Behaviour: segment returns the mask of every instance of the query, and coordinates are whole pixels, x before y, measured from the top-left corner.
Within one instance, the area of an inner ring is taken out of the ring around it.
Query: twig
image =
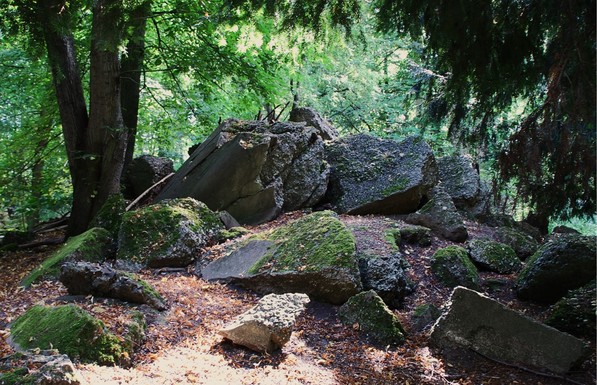
[[[170,173],[147,189],[126,207],[125,211],[128,211],[136,204],[154,188],[168,179],[174,175],[176,173]]]
[[[477,351],[470,349],[475,353],[479,355],[484,358],[502,365],[514,368],[530,373],[549,378],[552,378],[566,381],[567,382],[578,385],[585,385],[582,383],[574,380],[563,376],[558,375],[545,372],[537,371],[531,369],[526,367],[514,364],[501,361],[487,356]]]
[[[55,245],[60,244],[64,242],[64,237],[59,237],[61,238],[55,238],[39,241],[29,243],[20,245],[19,244],[18,249],[22,250],[25,249],[33,248],[45,245]]]

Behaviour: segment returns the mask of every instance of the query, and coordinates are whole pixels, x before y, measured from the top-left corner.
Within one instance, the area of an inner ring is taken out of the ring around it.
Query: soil
[[[70,297],[61,283],[49,280],[40,282],[25,290],[19,287],[19,282],[46,257],[60,246],[41,246],[23,251],[5,252],[0,257],[0,354],[5,357],[15,352],[9,344],[9,323],[35,303],[59,304],[73,301],[103,321],[112,332],[123,335],[133,309],[139,309],[147,315],[148,326],[146,340],[137,347],[127,367],[110,367],[77,363],[80,374],[90,384],[329,384],[374,384],[534,384],[551,385],[567,383],[595,384],[595,341],[587,341],[593,353],[579,367],[565,377],[535,372],[502,364],[482,357],[472,351],[460,350],[440,352],[429,346],[428,328],[416,333],[412,327],[414,309],[421,304],[433,304],[441,308],[447,301],[452,291],[438,282],[430,272],[430,258],[437,249],[453,243],[433,236],[431,247],[401,246],[400,251],[410,263],[410,277],[416,285],[415,291],[407,297],[403,308],[394,310],[408,333],[406,344],[396,347],[375,345],[361,334],[356,324],[349,328],[341,324],[336,314],[337,306],[312,301],[297,321],[290,341],[282,350],[269,355],[259,354],[224,340],[218,333],[219,328],[254,305],[259,299],[258,295],[229,285],[205,281],[196,275],[193,266],[186,269],[162,269],[141,271],[140,276],[155,287],[169,303],[170,309],[161,313],[113,300],[90,297]],[[516,300],[512,287],[515,276],[481,272],[483,287],[487,294],[512,308],[540,321],[546,317],[547,307]],[[353,228],[367,229],[355,235],[372,247],[384,238],[385,229],[393,223],[402,223],[398,217],[389,219],[379,216],[342,216],[342,220]],[[268,229],[305,214],[293,211],[267,224],[250,228],[253,233]],[[469,239],[491,236],[493,229],[468,221]],[[217,245],[203,251],[202,255],[210,259],[218,258],[227,245]],[[42,237],[57,238],[61,233],[45,233]]]

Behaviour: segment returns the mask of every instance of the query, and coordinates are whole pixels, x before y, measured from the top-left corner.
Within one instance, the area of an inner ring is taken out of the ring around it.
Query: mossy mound
[[[511,247],[515,252],[519,259],[525,260],[536,252],[539,247],[538,242],[530,235],[524,232],[511,227],[501,227],[496,230],[495,234],[497,241],[498,241]]]
[[[500,274],[509,274],[518,271],[522,268],[522,264],[512,248],[504,244],[490,240],[480,239],[476,239],[468,243],[468,249],[471,260],[478,266],[483,269],[496,272]]]
[[[121,363],[129,358],[129,353],[119,338],[107,331],[103,323],[75,305],[68,305],[53,307],[35,305],[14,321],[11,327],[11,339],[20,349],[56,349],[70,358],[88,362],[110,365]]]
[[[372,289],[358,294],[350,298],[345,304],[341,306],[338,312],[339,319],[346,325],[353,326],[358,323],[358,328],[374,341],[385,345],[389,344],[393,345],[402,343],[405,339],[405,332],[397,318],[378,295]]]
[[[399,229],[400,233],[400,237],[401,243],[411,244],[415,244],[421,247],[426,247],[431,245],[431,229],[423,226],[413,225],[406,225]]]
[[[597,303],[595,294],[596,292],[596,283],[594,279],[592,282],[578,289],[571,291],[550,308],[550,315],[545,323],[559,330],[567,332],[578,337],[589,337],[594,341],[596,334],[596,321]]]
[[[191,263],[201,248],[215,242],[219,233],[224,227],[217,213],[213,212],[203,203],[190,198],[168,200],[124,214],[119,234],[117,259],[138,264],[141,266],[158,267],[170,266],[175,267],[185,266]]]
[[[516,284],[517,294],[520,298],[545,303],[553,303],[564,296],[570,290],[576,289],[592,281],[596,274],[596,237],[567,234],[563,234],[542,245],[528,261],[526,266],[520,273]]]
[[[123,216],[126,210],[126,203],[122,194],[112,194],[107,200],[91,222],[90,227],[100,227],[108,230],[114,239],[117,239]]]
[[[71,238],[57,251],[45,260],[24,279],[21,283],[22,287],[27,287],[37,280],[43,277],[57,277],[60,271],[60,266],[67,261],[76,261],[99,262],[104,260],[111,247],[113,240],[108,231],[102,228],[93,228],[77,236]]]
[[[352,234],[332,211],[321,211],[303,217],[285,226],[280,227],[268,235],[261,235],[273,243],[268,252],[247,271],[252,274],[267,272],[302,271],[319,271],[325,268],[345,268],[358,273],[358,268],[355,256],[356,251],[355,240]]]
[[[436,251],[432,258],[431,268],[436,277],[444,284],[449,287],[464,286],[473,289],[479,289],[479,277],[476,268],[469,258],[467,250],[459,246],[449,246]]]

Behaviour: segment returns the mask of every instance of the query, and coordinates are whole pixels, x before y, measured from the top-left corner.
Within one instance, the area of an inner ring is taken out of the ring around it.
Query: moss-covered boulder
[[[192,262],[202,248],[215,241],[224,227],[218,215],[209,209],[206,205],[191,198],[179,198],[165,201],[124,214],[119,234],[118,242],[119,246],[117,256],[120,267],[144,266],[155,267],[179,267],[186,266]]]
[[[120,339],[108,331],[102,322],[80,308],[72,304],[54,307],[36,305],[32,307],[14,321],[11,326],[11,340],[20,349],[56,349],[60,352],[67,355],[72,359],[109,365],[120,363],[128,359],[129,355]]]
[[[91,222],[90,227],[100,227],[109,231],[114,240],[117,239],[123,216],[126,210],[126,203],[122,194],[112,194],[107,200]]]
[[[469,209],[475,206],[479,198],[481,187],[479,172],[475,167],[472,157],[468,155],[451,155],[438,158],[437,161],[440,180],[446,191],[451,197],[454,203],[458,209]]]
[[[464,242],[468,237],[468,232],[464,222],[463,218],[456,208],[451,198],[442,187],[438,186],[432,190],[431,199],[422,207],[418,211],[407,216],[404,221],[412,224],[424,226],[430,228],[438,233],[445,239],[456,242]]]
[[[530,235],[522,231],[512,227],[500,227],[496,229],[495,234],[496,240],[511,247],[515,252],[519,259],[524,260],[534,254],[539,247],[539,243]]]
[[[449,246],[436,251],[432,258],[431,269],[435,276],[444,284],[449,287],[464,286],[473,289],[479,289],[479,276],[476,268],[469,258],[467,250],[459,246]]]
[[[113,239],[108,231],[102,228],[93,228],[77,236],[71,238],[59,249],[53,254],[45,260],[24,279],[21,283],[22,286],[27,287],[37,280],[44,277],[50,277],[57,278],[60,271],[60,267],[64,262],[71,261],[79,261],[98,262],[103,261],[110,251],[112,245]]]
[[[64,354],[60,354],[56,349],[42,351],[38,350],[23,352],[18,352],[11,355],[3,357],[3,364],[0,370],[4,373],[0,373],[0,384],[5,385],[76,385],[87,384],[75,367],[69,357]]]
[[[413,244],[417,245],[421,247],[426,247],[431,245],[431,229],[423,226],[413,225],[406,225],[399,228],[400,238],[400,244]]]
[[[338,315],[343,324],[350,326],[356,326],[364,333],[375,342],[386,345],[393,345],[402,343],[405,339],[405,333],[403,328],[398,319],[377,294],[372,289],[358,294],[352,297],[343,305],[338,309]]]
[[[207,265],[201,272],[204,279],[231,281],[263,294],[295,292],[305,293],[314,298],[333,303],[342,303],[360,290],[361,286],[356,257],[355,241],[352,234],[332,211],[323,211],[308,215],[270,232],[258,234],[239,244],[225,256]]]
[[[527,264],[518,277],[516,285],[517,294],[519,298],[546,303],[553,303],[565,295],[570,290],[579,288],[595,279],[596,271],[596,238],[591,236],[571,235],[564,234],[559,237],[551,240],[541,246],[533,256],[528,260]]]
[[[469,242],[467,246],[470,258],[477,266],[483,269],[503,274],[509,274],[518,271],[522,268],[522,264],[512,248],[504,244],[490,240],[484,239],[476,239]]]
[[[545,323],[559,330],[567,332],[578,337],[588,337],[595,341],[596,331],[596,315],[597,311],[596,288],[596,283],[594,279],[592,282],[576,290],[571,290],[568,294],[553,305],[549,311],[550,314]]]

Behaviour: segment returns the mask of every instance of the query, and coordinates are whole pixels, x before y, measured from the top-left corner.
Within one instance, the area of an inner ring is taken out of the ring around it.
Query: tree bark
[[[145,49],[146,22],[151,13],[151,0],[142,3],[131,11],[129,19],[128,27],[131,31],[127,46],[126,55],[122,57],[121,82],[121,98],[122,112],[124,125],[127,130],[127,147],[125,155],[124,170],[133,158],[138,122],[138,115],[141,85],[141,76],[143,68]]]

